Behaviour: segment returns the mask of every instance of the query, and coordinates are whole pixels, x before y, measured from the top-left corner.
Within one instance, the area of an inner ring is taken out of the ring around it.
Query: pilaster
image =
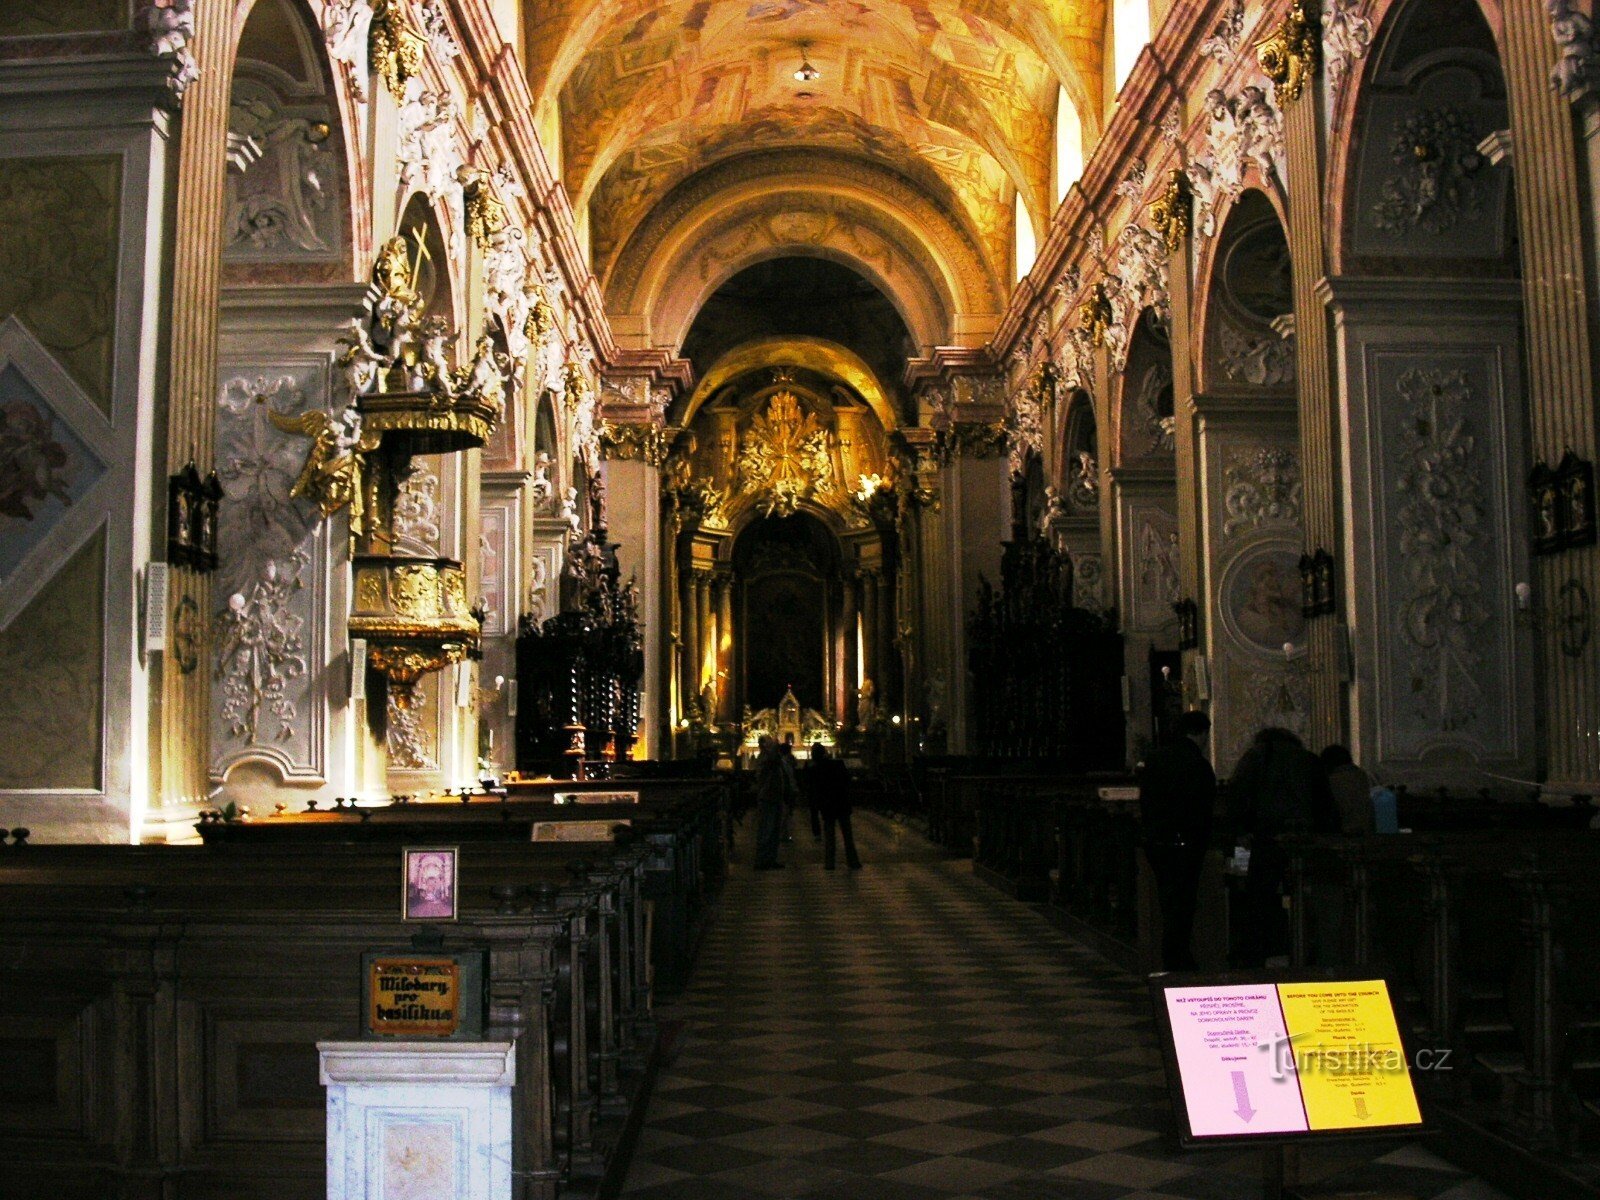
[[[201,69],[185,93],[179,131],[174,228],[180,233],[174,244],[167,347],[166,475],[193,461],[204,476],[213,466],[214,391],[217,377],[217,352],[228,124],[232,83],[234,6],[226,0],[197,0],[194,6],[195,32],[190,48]],[[195,734],[210,725],[209,670],[182,671],[169,659],[162,662],[158,701],[153,710],[160,732],[152,739],[160,749],[153,762],[152,798],[157,808],[202,803],[208,792],[208,740]],[[210,614],[213,610],[207,577],[175,563],[170,569],[169,624],[190,608],[202,615],[193,623],[198,663],[211,662]]]
[[[1585,269],[1579,168],[1573,115],[1569,103],[1550,85],[1557,52],[1543,0],[1507,0],[1503,7],[1503,52],[1514,152],[1522,277],[1527,409],[1532,459],[1555,465],[1568,447],[1590,462],[1597,456],[1595,400],[1589,305],[1593,283]],[[1562,649],[1565,626],[1556,617],[1558,597],[1575,586],[1592,601],[1600,597],[1600,547],[1587,546],[1536,560],[1536,602],[1547,616],[1538,631],[1545,703],[1543,775],[1552,785],[1590,788],[1600,777],[1600,642],[1591,634],[1575,656]]]
[[[1325,157],[1319,108],[1325,101],[1325,88],[1310,85],[1296,101],[1285,103],[1283,113],[1290,201],[1285,232],[1290,249],[1299,422],[1299,453],[1302,494],[1301,519],[1307,553],[1324,548],[1337,557],[1340,533],[1338,514],[1339,473],[1337,464],[1338,422],[1327,314],[1317,287],[1327,271],[1324,241],[1324,201]],[[1313,618],[1308,622],[1305,676],[1309,705],[1306,727],[1307,744],[1318,747],[1347,740],[1345,704],[1340,674],[1342,616]]]

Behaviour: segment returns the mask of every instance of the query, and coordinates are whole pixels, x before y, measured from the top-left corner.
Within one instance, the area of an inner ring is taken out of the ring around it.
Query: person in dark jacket
[[[1203,750],[1212,723],[1203,712],[1189,711],[1178,717],[1175,737],[1149,755],[1139,770],[1140,805],[1144,850],[1155,880],[1162,918],[1162,962],[1165,970],[1195,970],[1199,965],[1192,952],[1191,941],[1201,870],[1209,843],[1217,790],[1216,776]]]
[[[1268,726],[1259,731],[1238,763],[1229,786],[1229,821],[1239,837],[1249,840],[1250,856],[1245,888],[1245,912],[1236,965],[1253,969],[1287,950],[1282,899],[1290,861],[1281,841],[1286,836],[1339,832],[1339,818],[1322,763],[1290,730]]]
[[[836,829],[842,837],[847,865],[852,870],[860,869],[861,864],[853,838],[851,780],[846,763],[829,753],[827,747],[819,743],[813,746],[811,762],[806,770],[806,788],[811,803],[820,814],[823,826],[825,870],[836,869]]]
[[[758,818],[755,870],[777,869],[782,866],[779,857],[785,808],[792,803],[797,786],[793,771],[775,739],[763,735],[755,765]]]

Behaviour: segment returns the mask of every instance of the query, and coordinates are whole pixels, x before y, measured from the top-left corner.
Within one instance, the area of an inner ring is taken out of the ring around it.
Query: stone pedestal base
[[[320,1042],[321,1081],[327,1088],[327,1200],[391,1200],[396,1197],[426,1197],[430,1200],[510,1200],[512,1189],[512,1125],[511,1090],[514,1078],[514,1045],[506,1042]]]

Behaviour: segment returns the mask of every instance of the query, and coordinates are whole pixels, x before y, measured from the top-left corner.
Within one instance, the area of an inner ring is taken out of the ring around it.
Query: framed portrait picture
[[[458,847],[404,847],[403,854],[402,918],[409,921],[453,921],[457,918],[458,896]]]

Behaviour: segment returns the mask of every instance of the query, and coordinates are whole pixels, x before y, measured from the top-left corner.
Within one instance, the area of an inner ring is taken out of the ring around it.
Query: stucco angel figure
[[[503,407],[505,394],[505,372],[504,357],[498,351],[489,335],[485,332],[477,339],[472,360],[468,367],[456,377],[456,389],[459,394],[481,400],[498,412]]]
[[[877,704],[875,698],[875,686],[871,679],[865,679],[858,690],[858,726],[863,732],[873,729],[877,721]]]
[[[581,531],[581,520],[579,515],[578,490],[575,486],[569,486],[566,490],[562,503],[559,515],[561,520],[568,524],[568,538],[577,538]]]
[[[547,512],[553,507],[554,497],[554,485],[551,475],[553,464],[550,454],[546,451],[538,451],[535,457],[532,476],[528,486],[530,498],[536,512],[541,513]]]
[[[452,332],[444,319],[436,314],[425,319],[421,328],[421,350],[411,382],[414,390],[432,389],[440,402],[449,400],[455,393],[455,378],[446,347]]]
[[[338,343],[346,348],[338,357],[337,364],[341,369],[347,396],[351,399],[376,391],[381,370],[387,363],[387,359],[374,347],[366,324],[358,316],[350,319],[350,335],[338,339]]]
[[[323,516],[328,517],[348,505],[352,508],[350,521],[352,534],[361,532],[364,514],[361,484],[361,457],[376,450],[381,443],[381,435],[364,433],[358,411],[351,405],[336,419],[323,409],[313,409],[289,417],[268,408],[269,418],[278,429],[310,438],[312,444],[305,464],[290,491],[292,498],[304,497],[317,504]]]

